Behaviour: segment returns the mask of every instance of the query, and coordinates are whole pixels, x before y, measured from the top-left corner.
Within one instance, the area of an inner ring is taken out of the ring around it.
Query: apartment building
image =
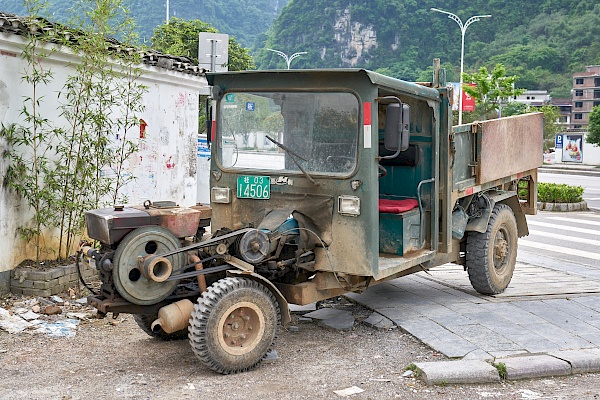
[[[572,112],[570,126],[571,129],[583,129],[587,128],[589,121],[589,115],[593,107],[600,105],[600,64],[593,66],[587,66],[585,72],[578,72],[573,75],[572,104]]]

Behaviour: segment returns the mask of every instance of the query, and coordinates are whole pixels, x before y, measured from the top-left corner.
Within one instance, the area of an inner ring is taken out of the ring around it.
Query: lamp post
[[[301,55],[306,54],[308,53],[306,52],[298,52],[293,54],[289,57],[284,53],[278,50],[268,48],[266,49],[277,54],[280,56],[285,59],[287,66],[288,71],[290,69],[290,65],[292,61],[293,60]]]
[[[463,24],[462,20],[456,15],[452,13],[435,8],[431,8],[430,10],[448,15],[448,17],[456,22],[459,26],[461,30],[462,37],[461,42],[461,59],[460,72],[459,95],[459,117],[458,124],[461,125],[462,123],[462,91],[463,81],[464,59],[464,47],[465,33],[468,27],[474,22],[480,21],[481,18],[490,18],[492,15],[477,15],[470,18]]]
[[[166,24],[169,24],[169,0],[166,0]]]

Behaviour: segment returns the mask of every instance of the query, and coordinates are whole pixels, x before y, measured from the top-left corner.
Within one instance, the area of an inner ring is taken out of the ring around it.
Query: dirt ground
[[[381,331],[357,323],[352,331],[341,332],[328,329],[313,322],[302,322],[294,315],[294,329],[281,331],[276,346],[279,359],[261,365],[255,370],[243,374],[222,376],[204,368],[194,356],[186,340],[165,342],[147,336],[127,314],[116,318],[82,320],[74,337],[51,337],[46,335],[12,334],[0,330],[0,399],[22,399],[164,399],[187,398],[226,399],[322,399],[342,398],[333,391],[355,386],[365,391],[349,397],[355,399],[591,399],[600,398],[600,375],[591,374],[560,378],[481,385],[453,385],[428,387],[418,378],[402,376],[406,366],[414,362],[440,360],[444,358],[399,329]],[[365,315],[365,310],[352,305],[355,315]]]

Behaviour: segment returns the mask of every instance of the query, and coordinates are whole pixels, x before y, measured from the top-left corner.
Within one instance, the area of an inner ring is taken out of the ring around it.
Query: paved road
[[[512,282],[504,293],[496,296],[481,296],[472,289],[466,273],[458,266],[450,264],[431,270],[430,274],[420,273],[376,286],[362,294],[350,296],[392,320],[402,328],[436,350],[450,357],[459,358],[489,359],[517,354],[541,353],[567,349],[587,349],[600,347],[600,229],[600,214],[592,212],[582,213],[554,213],[544,212],[528,217],[531,235],[520,240],[518,262]]]

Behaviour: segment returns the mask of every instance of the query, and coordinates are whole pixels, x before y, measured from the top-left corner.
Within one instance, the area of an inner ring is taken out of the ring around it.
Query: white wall
[[[573,164],[578,165],[589,165],[600,166],[600,147],[586,142],[585,141],[587,134],[586,132],[583,136],[583,142],[581,145],[582,149],[582,153],[581,162],[577,162],[577,160],[571,161],[563,161],[563,151],[568,151],[566,150],[567,142],[563,143],[563,149],[556,149],[556,153],[554,157],[554,162],[557,163]],[[565,134],[568,136],[577,134]]]
[[[145,200],[173,200],[184,206],[196,204],[197,190],[197,171],[198,99],[199,91],[207,86],[206,79],[156,67],[143,66],[144,76],[138,81],[148,87],[148,92],[143,99],[145,110],[138,115],[147,123],[146,138],[139,138],[139,131],[136,127],[132,137],[139,146],[140,151],[128,160],[125,172],[134,175],[137,179],[124,188],[123,193],[129,197],[129,204],[140,204]],[[21,114],[25,96],[31,96],[31,87],[21,80],[26,63],[20,56],[20,51],[25,42],[23,37],[0,32],[0,123],[7,125],[13,123],[24,123]],[[0,271],[6,271],[13,268],[25,259],[34,257],[34,247],[25,245],[18,233],[18,227],[28,223],[32,214],[12,191],[0,188]],[[42,67],[52,70],[53,79],[38,95],[44,96],[41,102],[40,112],[57,126],[64,122],[59,116],[58,105],[62,100],[57,97],[68,76],[74,74],[72,64],[77,62],[77,58],[66,49],[60,49],[41,61]],[[45,232],[46,247],[56,248],[56,239],[51,232]],[[6,161],[0,156],[0,186],[6,172]],[[5,143],[0,143],[0,153],[6,149]],[[114,132],[112,140],[117,141],[118,132]],[[113,171],[104,171],[110,176]]]

